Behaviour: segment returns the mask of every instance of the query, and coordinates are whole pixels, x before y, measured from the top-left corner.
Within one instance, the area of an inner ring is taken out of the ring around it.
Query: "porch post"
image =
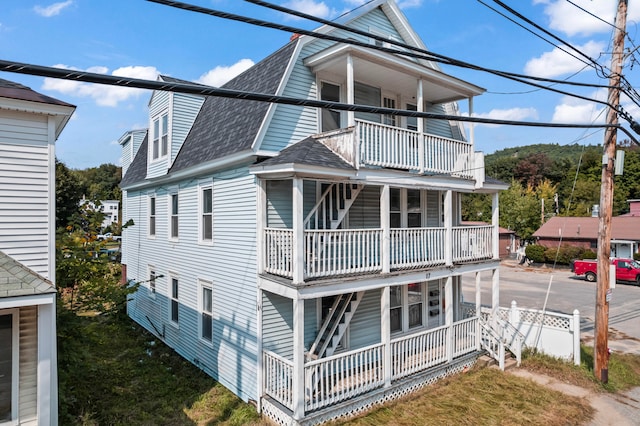
[[[445,264],[449,266],[453,265],[453,250],[454,246],[453,241],[453,195],[451,190],[447,190],[445,194],[444,207],[444,214],[445,238],[444,244],[445,252]]]
[[[353,105],[355,101],[354,100],[354,74],[353,59],[350,53],[347,56],[347,103]],[[347,121],[349,127],[350,127],[355,125],[355,111],[348,111],[347,116],[348,120]]]
[[[447,351],[447,358],[448,362],[451,362],[453,358],[453,341],[455,337],[453,330],[453,292],[452,288],[453,278],[452,276],[447,276],[445,284],[445,324],[448,328]]]
[[[419,169],[420,173],[424,173],[425,169],[425,139],[424,135],[425,131],[424,126],[424,118],[417,118],[417,131],[419,134],[418,145],[419,165]],[[423,85],[423,80],[419,78],[417,84],[417,88],[416,103],[417,101],[416,110],[419,112],[424,112]]]
[[[257,372],[256,376],[257,384],[257,395],[256,408],[259,414],[261,412],[261,404],[264,393],[263,364],[263,358],[262,325],[262,303],[263,293],[262,289],[258,287],[256,303],[257,316],[256,323],[257,353]]]
[[[293,284],[301,284],[304,280],[304,239],[303,206],[303,180],[297,177],[293,179],[292,201],[293,207],[293,225],[292,260]]]
[[[499,259],[499,203],[499,194],[495,192],[492,196],[492,241],[493,259]]]
[[[474,128],[474,123],[470,121],[469,126],[469,141],[472,147],[472,152],[475,152],[475,146],[474,141],[475,143]],[[468,102],[469,116],[472,117],[474,112],[473,105],[473,98],[472,96],[468,98]]]
[[[293,301],[293,386],[292,390],[293,400],[293,419],[300,420],[304,417],[305,407],[305,393],[304,348],[304,300],[296,297]]]
[[[381,342],[383,345],[383,368],[384,386],[388,388],[391,384],[392,371],[391,366],[391,346],[390,342],[391,338],[390,325],[390,287],[386,286],[382,288],[381,295]]]
[[[497,268],[492,271],[492,312],[491,314],[494,322],[497,317],[499,308],[499,269]]]
[[[264,242],[265,229],[267,224],[266,207],[266,181],[262,179],[258,179],[257,186],[257,233],[256,237],[257,257],[257,270],[259,274],[264,272],[265,259],[266,253]]]
[[[381,259],[382,273],[385,274],[390,272],[390,188],[388,184],[382,186],[380,201],[380,221],[382,229],[381,254]]]
[[[481,305],[481,277],[480,272],[475,272],[475,300],[476,316],[480,319],[482,318]],[[480,321],[478,321],[476,332],[476,346],[477,350],[481,350],[481,344]]]

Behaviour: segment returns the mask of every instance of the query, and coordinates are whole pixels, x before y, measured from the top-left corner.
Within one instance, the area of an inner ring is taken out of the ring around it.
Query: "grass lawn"
[[[265,425],[252,406],[243,402],[222,386],[126,317],[78,316],[60,313],[59,322],[60,425]],[[551,425],[585,425],[594,413],[588,401],[568,396],[498,370],[477,369],[443,380],[418,392],[374,410],[361,417],[342,423],[352,425],[518,425],[522,424]],[[594,380],[588,365],[592,365],[592,356],[587,348],[583,348],[583,365],[578,367],[546,357],[528,356],[523,363],[523,368],[534,370],[595,391],[617,391],[640,385],[640,357],[614,354],[610,361],[609,384],[604,387]]]

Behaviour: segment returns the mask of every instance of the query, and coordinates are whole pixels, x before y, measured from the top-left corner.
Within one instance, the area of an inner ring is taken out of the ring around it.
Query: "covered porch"
[[[362,403],[368,407],[403,395],[446,376],[469,368],[486,348],[504,358],[504,346],[500,349],[501,339],[480,314],[480,270],[491,271],[497,313],[498,263],[490,263],[480,267],[462,268],[454,274],[445,270],[437,271],[422,283],[408,282],[399,276],[380,286],[373,282],[351,283],[349,290],[353,296],[349,308],[341,309],[339,304],[325,304],[325,299],[337,299],[336,291],[345,291],[345,283],[337,283],[322,290],[309,288],[294,291],[263,280],[260,293],[261,304],[259,326],[259,386],[260,404],[271,418],[274,410],[287,419],[280,424],[315,424],[311,419],[329,420],[357,413]],[[469,314],[469,308],[462,305],[461,278],[462,273],[475,275],[477,280],[477,314]],[[331,310],[340,311],[338,320],[333,321],[329,318]],[[332,329],[327,338],[324,329]],[[325,344],[327,339],[332,339],[333,343]]]

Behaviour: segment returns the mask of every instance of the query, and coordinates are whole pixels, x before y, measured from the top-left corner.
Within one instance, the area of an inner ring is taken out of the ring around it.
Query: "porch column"
[[[301,284],[304,280],[304,239],[303,206],[303,180],[297,177],[293,179],[292,201],[293,207],[293,222],[292,263],[293,284]]]
[[[353,105],[355,96],[354,95],[354,74],[353,59],[350,53],[347,56],[347,103]],[[349,127],[355,125],[355,111],[347,111],[347,123]]]
[[[266,253],[264,239],[265,230],[267,223],[266,194],[266,181],[258,178],[257,193],[257,233],[256,237],[257,257],[257,270],[259,274],[264,272],[265,259]]]
[[[390,286],[384,286],[381,291],[381,342],[383,345],[383,368],[384,386],[388,388],[391,384],[392,371],[391,364],[391,347],[390,342],[391,338],[390,325]]]
[[[293,400],[293,419],[300,420],[304,417],[305,405],[305,386],[304,355],[304,300],[296,297],[293,301],[293,386],[292,390]]]
[[[263,290],[258,286],[256,305],[257,314],[256,323],[257,357],[257,372],[256,376],[257,384],[257,395],[256,408],[259,414],[261,411],[261,406],[262,396],[264,395],[263,356],[264,356],[263,351],[262,332],[263,327],[262,316],[263,318],[262,308]]]
[[[448,328],[447,351],[447,358],[450,363],[453,358],[453,339],[455,338],[453,330],[453,284],[453,276],[447,276],[445,284],[445,324]]]
[[[39,424],[57,425],[58,417],[58,389],[57,364],[56,327],[56,295],[52,294],[47,303],[38,306],[37,312],[37,411],[39,414]]]
[[[482,317],[481,308],[481,277],[480,272],[475,272],[475,303],[476,315],[479,319]],[[476,329],[476,347],[478,351],[481,349],[481,342],[480,323],[479,320]]]
[[[445,264],[449,266],[453,265],[453,250],[454,246],[453,241],[453,195],[451,190],[447,190],[445,194],[444,205],[444,215],[445,237],[444,245],[445,253]]]
[[[499,269],[497,268],[492,271],[492,317],[493,319],[497,318],[499,307]]]
[[[492,196],[492,243],[493,259],[499,259],[499,203],[499,194],[495,192]]]
[[[382,273],[385,274],[390,272],[390,189],[389,185],[383,185],[382,187],[380,199],[380,221],[382,229],[381,254],[381,259]]]
[[[420,117],[416,119],[417,125],[417,131],[419,134],[418,144],[419,166],[420,173],[424,173],[425,169],[425,139],[424,135],[425,131],[424,126],[424,119]],[[416,106],[416,110],[419,112],[424,112],[423,85],[423,79],[418,79],[417,85]]]

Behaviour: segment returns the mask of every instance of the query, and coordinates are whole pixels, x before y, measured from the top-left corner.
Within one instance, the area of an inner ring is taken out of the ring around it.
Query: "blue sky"
[[[141,0],[63,0],[2,0],[0,19],[0,58],[4,60],[77,69],[116,75],[153,79],[159,73],[218,86],[285,44],[291,34],[175,9]],[[557,79],[606,84],[592,69],[474,0],[396,0],[409,21],[431,51],[488,68]],[[58,140],[56,148],[58,158],[73,168],[85,168],[107,163],[119,164],[120,150],[117,140],[127,130],[146,127],[149,91],[72,82],[0,72],[0,77],[27,85],[35,90],[76,105],[76,113]],[[480,72],[445,66],[444,71],[485,88],[488,92],[474,100],[474,115],[511,120],[572,123],[604,123],[603,105],[537,89]],[[510,6],[567,42],[587,53],[601,64],[609,68],[613,27],[604,22],[613,22],[617,0],[572,0],[601,19],[596,19],[565,0],[511,0]],[[581,144],[602,144],[603,130],[528,128],[524,127],[477,125],[475,129],[476,149],[489,153],[505,148],[536,143]],[[192,0],[193,4],[310,29],[318,25],[238,0]],[[360,0],[269,0],[273,2],[330,20],[366,1]],[[639,30],[640,1],[630,1],[625,46],[633,50]],[[639,77],[640,67],[631,54],[624,63],[624,74],[633,86]],[[606,90],[557,86],[562,89],[589,97],[606,100]],[[621,100],[625,109],[640,122],[640,109],[623,96]],[[466,114],[469,106],[463,101],[459,109]],[[499,8],[492,0],[482,0],[488,5]]]

